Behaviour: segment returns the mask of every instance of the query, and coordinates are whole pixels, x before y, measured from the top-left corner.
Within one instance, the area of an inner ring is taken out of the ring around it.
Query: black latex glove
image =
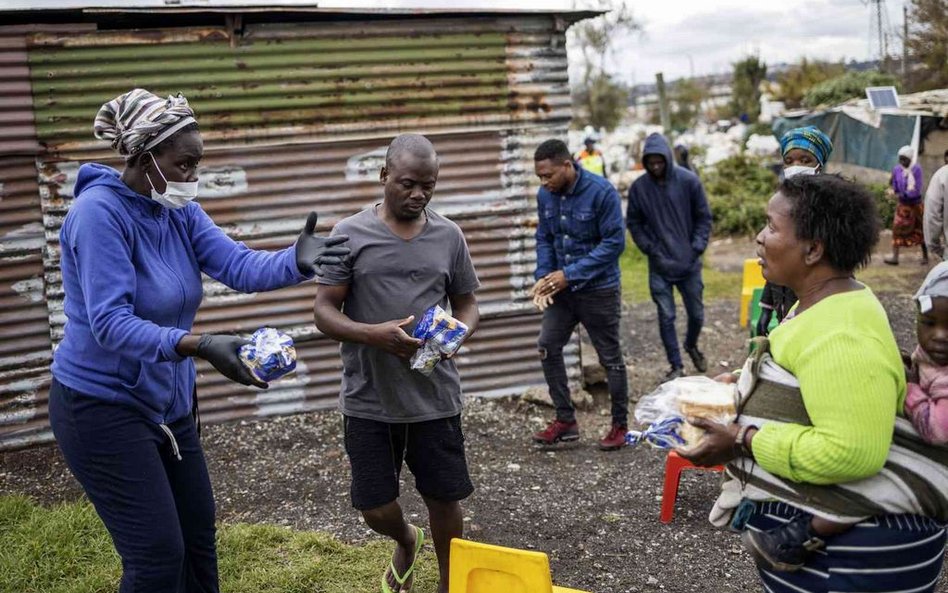
[[[231,380],[241,384],[266,389],[269,385],[261,381],[247,368],[239,358],[238,351],[241,346],[250,343],[245,339],[231,335],[203,334],[197,346],[197,356],[207,361],[224,376]]]
[[[348,241],[348,235],[339,235],[331,237],[318,237],[314,233],[318,218],[318,214],[314,211],[309,214],[302,232],[296,242],[296,263],[301,273],[307,276],[322,275],[322,265],[342,264],[342,258],[350,253],[350,248],[342,244]]]

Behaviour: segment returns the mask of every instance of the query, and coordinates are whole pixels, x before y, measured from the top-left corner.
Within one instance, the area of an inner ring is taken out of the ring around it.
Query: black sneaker
[[[824,547],[826,543],[810,531],[811,516],[802,515],[781,526],[765,531],[745,530],[741,537],[746,548],[751,554],[758,567],[775,571],[795,572],[803,567],[808,557],[815,551]]]
[[[707,364],[706,359],[702,352],[696,346],[688,348],[684,348],[690,357],[697,371],[704,374],[707,370]]]
[[[683,367],[672,367],[665,375],[663,381],[666,382],[684,376],[684,372]]]

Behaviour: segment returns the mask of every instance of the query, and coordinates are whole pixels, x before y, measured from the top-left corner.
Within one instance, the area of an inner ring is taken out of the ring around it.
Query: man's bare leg
[[[392,562],[398,574],[403,576],[407,569],[414,561],[414,550],[418,531],[405,521],[401,507],[396,500],[382,506],[362,512],[367,525],[377,533],[392,539],[398,544],[393,555]],[[386,577],[388,583],[393,591],[400,591],[401,587],[389,570]],[[411,586],[413,579],[411,576],[405,583],[407,590]]]
[[[450,544],[451,539],[463,537],[463,516],[460,502],[456,501],[448,502],[435,500],[427,497],[423,497],[429,512],[432,539],[434,543],[439,567],[440,577],[438,593],[448,593]]]

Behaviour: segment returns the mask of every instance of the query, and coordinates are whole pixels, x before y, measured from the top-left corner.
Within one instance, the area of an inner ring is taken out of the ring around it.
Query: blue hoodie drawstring
[[[172,432],[168,426],[164,424],[159,424],[159,427],[163,430],[170,440],[173,452],[178,461],[182,460],[177,442]]]

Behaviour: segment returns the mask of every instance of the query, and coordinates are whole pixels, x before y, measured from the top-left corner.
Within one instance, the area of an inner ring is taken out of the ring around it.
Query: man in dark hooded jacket
[[[675,325],[676,318],[673,287],[677,287],[685,307],[688,319],[685,347],[696,369],[703,374],[707,369],[706,361],[697,344],[703,322],[701,257],[707,246],[711,229],[711,215],[703,188],[696,174],[676,164],[667,140],[657,132],[646,138],[643,151],[643,164],[647,173],[634,182],[628,193],[627,226],[635,243],[648,258],[650,293],[658,309],[660,334],[671,368],[664,379],[671,380],[684,374]]]

